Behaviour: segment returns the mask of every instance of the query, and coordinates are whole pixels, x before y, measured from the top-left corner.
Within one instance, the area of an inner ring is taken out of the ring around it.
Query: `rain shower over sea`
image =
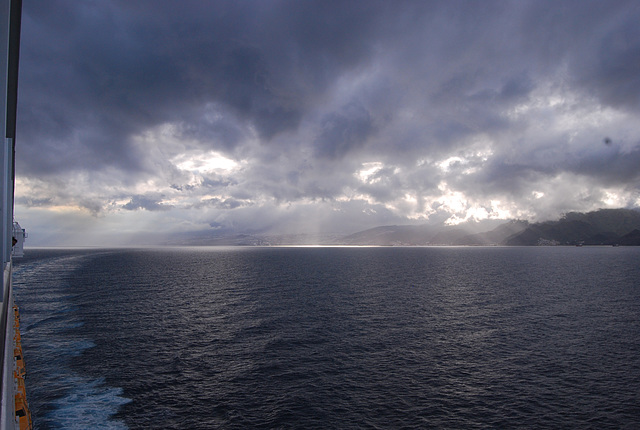
[[[560,428],[599,429],[640,428],[640,247],[243,248],[81,249],[29,249],[14,269],[15,295],[21,314],[22,341],[26,364],[28,396],[36,429],[243,429]]]

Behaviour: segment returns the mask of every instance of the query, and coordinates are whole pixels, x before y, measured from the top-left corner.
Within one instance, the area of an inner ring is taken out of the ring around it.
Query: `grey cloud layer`
[[[111,174],[113,190],[103,190],[104,206],[140,181],[165,181],[170,189],[190,199],[189,207],[214,207],[221,211],[247,207],[269,199],[279,202],[330,200],[366,195],[377,214],[403,194],[411,194],[424,213],[441,207],[433,202],[445,182],[456,190],[486,200],[509,197],[514,206],[526,206],[529,213],[539,212],[527,201],[533,187],[566,173],[580,176],[587,187],[618,186],[638,195],[639,128],[624,119],[640,113],[640,7],[636,1],[566,1],[555,3],[532,1],[398,1],[134,1],[81,2],[65,0],[25,1],[20,91],[18,162],[21,174],[33,180]],[[211,150],[247,164],[232,174],[207,175],[196,185],[170,161],[184,151]],[[553,124],[553,112],[578,122],[585,109],[592,114],[609,109],[623,118],[606,124],[576,125],[574,130],[537,129],[537,124]],[[132,188],[123,209],[170,210],[175,205],[157,200],[163,189],[145,196]],[[152,148],[140,142],[142,135],[170,123],[169,141]],[[356,173],[371,161],[382,164],[366,181],[359,180]],[[560,108],[549,107],[543,97],[561,97]],[[447,169],[437,169],[438,162],[454,156]],[[566,209],[588,207],[568,200]],[[612,145],[603,145],[604,137],[611,137]],[[599,204],[595,193],[589,204]]]

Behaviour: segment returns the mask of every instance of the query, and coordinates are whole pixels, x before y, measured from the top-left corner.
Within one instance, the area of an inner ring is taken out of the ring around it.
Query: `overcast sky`
[[[177,231],[351,233],[378,225],[440,223],[454,224],[466,220],[522,218],[536,221],[554,218],[565,212],[640,205],[640,1],[390,1],[24,0],[18,110],[16,217],[30,234],[28,245],[107,245],[152,242]]]

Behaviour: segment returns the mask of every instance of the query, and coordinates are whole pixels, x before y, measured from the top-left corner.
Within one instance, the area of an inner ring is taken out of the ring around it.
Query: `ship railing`
[[[5,429],[11,429],[15,428],[15,423],[14,404],[15,400],[13,395],[14,389],[13,371],[14,363],[13,359],[14,353],[13,340],[12,333],[14,329],[13,324],[14,320],[11,316],[12,291],[11,290],[11,273],[12,271],[11,262],[4,264],[3,277],[3,290],[0,317],[0,343],[2,347],[2,352],[0,355],[0,381],[2,381],[2,403],[0,421],[0,428]]]

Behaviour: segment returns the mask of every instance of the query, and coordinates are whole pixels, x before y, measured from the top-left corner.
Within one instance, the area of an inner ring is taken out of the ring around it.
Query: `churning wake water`
[[[443,248],[200,248],[120,250],[28,250],[25,258],[17,261],[14,273],[16,299],[21,311],[22,340],[27,370],[28,395],[36,429],[130,428],[223,429],[274,428],[321,429],[480,428],[640,428],[640,248],[571,247]]]

